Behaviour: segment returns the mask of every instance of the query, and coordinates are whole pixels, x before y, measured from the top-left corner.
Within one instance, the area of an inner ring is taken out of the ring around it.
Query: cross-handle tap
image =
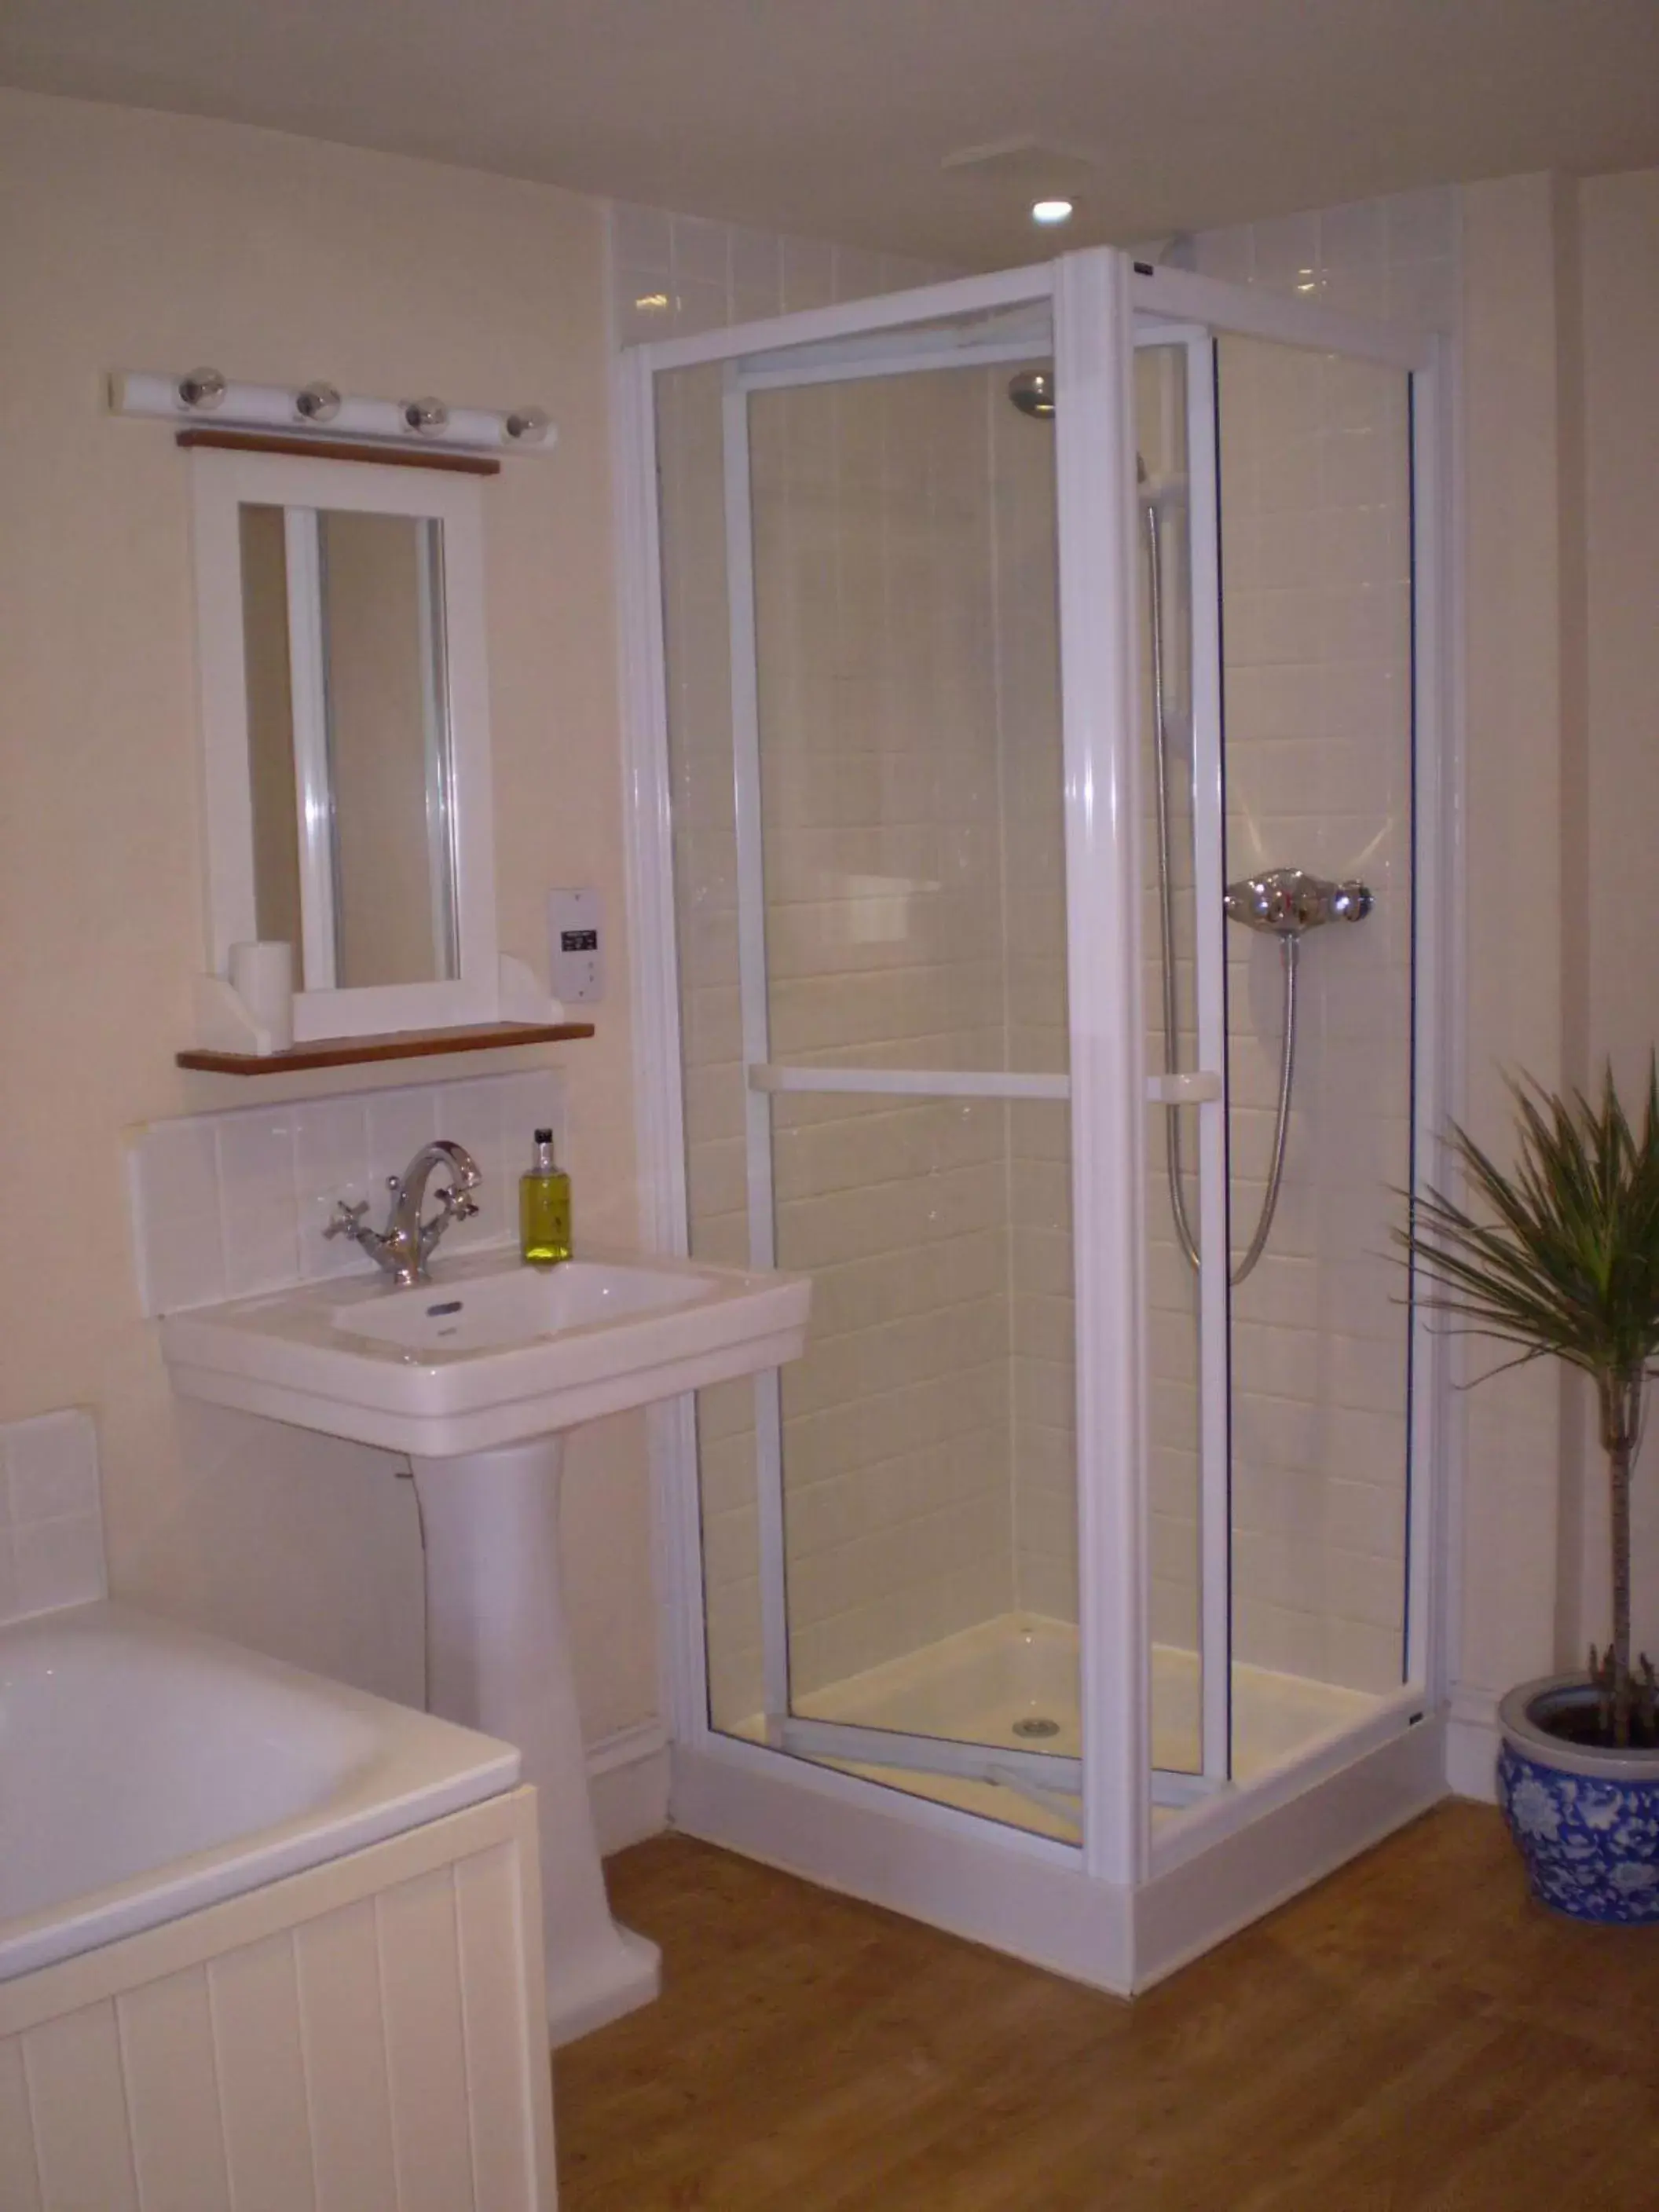
[[[392,1200],[386,1229],[380,1232],[363,1226],[368,1201],[349,1206],[339,1200],[324,1233],[326,1237],[343,1236],[360,1245],[403,1288],[428,1280],[428,1257],[452,1222],[468,1219],[478,1212],[477,1201],[469,1195],[483,1181],[477,1164],[465,1148],[453,1140],[439,1139],[421,1147],[401,1175],[386,1180]],[[452,1179],[435,1194],[438,1210],[425,1222],[420,1218],[429,1179],[439,1169],[448,1169]]]

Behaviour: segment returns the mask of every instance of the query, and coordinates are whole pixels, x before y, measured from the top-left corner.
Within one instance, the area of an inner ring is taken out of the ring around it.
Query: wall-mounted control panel
[[[603,934],[598,891],[591,888],[554,889],[548,893],[551,986],[554,995],[564,1005],[591,1004],[603,998],[604,990]]]

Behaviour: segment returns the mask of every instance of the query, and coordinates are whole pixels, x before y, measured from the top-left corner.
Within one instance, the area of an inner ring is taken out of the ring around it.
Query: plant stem
[[[1611,1659],[1613,1744],[1621,1750],[1630,1745],[1633,1699],[1632,1674],[1631,1516],[1631,1479],[1639,1432],[1644,1377],[1640,1370],[1633,1376],[1604,1377],[1601,1386],[1601,1440],[1609,1459],[1613,1629]]]

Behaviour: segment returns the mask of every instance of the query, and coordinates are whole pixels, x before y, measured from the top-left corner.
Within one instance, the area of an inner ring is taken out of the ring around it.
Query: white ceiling
[[[940,166],[961,149],[1033,139],[1059,149],[1079,206],[1067,242],[1138,238],[1447,181],[1549,167],[1586,173],[1659,163],[1659,0],[7,0],[0,14],[0,81],[20,86],[222,118],[507,173],[793,233],[983,264],[1032,256],[1029,183],[1045,162],[1015,160],[981,173]]]

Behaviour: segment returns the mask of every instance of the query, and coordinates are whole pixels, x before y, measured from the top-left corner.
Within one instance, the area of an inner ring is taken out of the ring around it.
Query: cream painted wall
[[[602,219],[598,207],[550,189],[226,125],[0,93],[0,696],[7,720],[0,772],[0,1127],[7,1139],[7,1264],[0,1300],[0,1419],[78,1402],[98,1416],[114,1589],[352,1680],[419,1698],[420,1559],[411,1493],[383,1455],[222,1414],[180,1419],[135,1291],[123,1174],[123,1133],[138,1121],[249,1100],[247,1085],[179,1073],[172,1054],[189,1036],[191,975],[204,962],[186,463],[163,426],[110,418],[101,399],[106,370],[215,363],[233,377],[277,383],[325,375],[349,390],[545,404],[561,429],[555,454],[509,465],[487,493],[487,568],[501,942],[539,968],[544,961],[544,892],[559,881],[599,886],[615,938],[597,1039],[564,1050],[580,1237],[626,1245],[636,1240],[615,680]],[[589,1734],[608,1733],[656,1710],[654,1635],[641,1428],[627,1419],[588,1431],[573,1446],[565,1521],[578,1666]],[[338,1085],[307,1077],[273,1079],[268,1095],[318,1095]],[[467,1073],[514,1065],[495,1054]]]
[[[1587,179],[1577,192],[1582,274],[1587,630],[1588,825],[1586,988],[1589,1069],[1610,1057],[1622,1087],[1640,1085],[1659,1034],[1659,647],[1655,626],[1659,590],[1659,169]],[[1571,1615],[1562,1627],[1570,1656],[1607,1630],[1606,1503],[1598,1455],[1590,1445]],[[1650,1651],[1659,1646],[1659,1449],[1650,1441],[1634,1505],[1636,1632]]]
[[[1553,179],[1539,175],[1470,186],[1464,194],[1464,440],[1467,750],[1463,879],[1467,969],[1464,1116],[1476,1135],[1504,1151],[1511,1115],[1503,1074],[1520,1069],[1553,1086],[1564,1073],[1561,820],[1563,805],[1562,490],[1565,421],[1559,288],[1570,202]],[[1491,1381],[1457,1402],[1456,1417],[1467,1422],[1462,1525],[1461,1644],[1455,1670],[1462,1694],[1476,1705],[1554,1664],[1559,1467],[1564,1430],[1561,1377],[1551,1364]],[[1498,1364],[1497,1348],[1465,1343],[1460,1364],[1465,1376]]]
[[[1639,1079],[1659,1030],[1659,878],[1652,860],[1659,797],[1654,702],[1659,683],[1653,616],[1659,549],[1652,489],[1659,477],[1659,171],[1565,182],[1537,176],[1471,187],[1465,192],[1468,756],[1468,1118],[1477,1133],[1503,1141],[1510,1119],[1500,1072],[1522,1067],[1547,1083],[1591,1081],[1608,1056],[1624,1084]],[[1468,1718],[1515,1680],[1581,1660],[1607,1628],[1606,1505],[1593,1428],[1577,1382],[1542,1369],[1491,1383],[1468,1396],[1462,1547],[1461,1686]],[[1659,1638],[1659,1503],[1650,1466],[1638,1497],[1635,1583],[1639,1634]],[[1474,1349],[1467,1372],[1494,1363]]]

